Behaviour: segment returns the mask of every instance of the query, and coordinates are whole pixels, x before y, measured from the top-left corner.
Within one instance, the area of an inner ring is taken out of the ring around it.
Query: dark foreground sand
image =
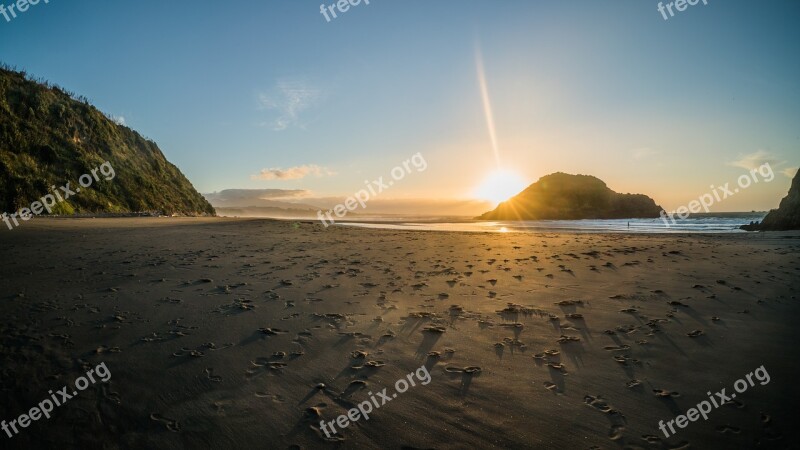
[[[800,236],[796,233],[704,236],[648,236],[556,234],[484,234],[386,231],[255,220],[213,219],[102,219],[50,220],[38,218],[12,231],[0,230],[0,420],[13,421],[59,389],[102,362],[111,370],[110,382],[95,384],[11,438],[0,431],[1,448],[551,448],[555,449],[620,448],[798,448],[800,309],[796,298],[800,282]],[[431,377],[428,385],[417,384],[328,440],[319,429],[320,420],[331,421],[384,388],[393,394],[395,381],[424,365]],[[730,396],[735,381],[763,366],[771,382],[756,384],[668,439],[657,428],[724,387]]]

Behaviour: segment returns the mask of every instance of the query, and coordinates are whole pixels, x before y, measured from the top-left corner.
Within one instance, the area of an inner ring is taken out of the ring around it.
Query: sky
[[[765,210],[779,206],[800,161],[800,1],[707,0],[665,19],[653,0],[492,0],[370,0],[326,20],[319,1],[289,0],[188,1],[42,0],[8,22],[0,14],[0,61],[88,97],[96,106],[154,141],[200,192],[243,189],[284,189],[308,198],[348,196],[419,154],[426,162],[424,170],[411,169],[381,195],[386,199],[465,199],[497,197],[498,191],[523,187],[554,171],[595,175],[616,191],[648,194],[669,212],[729,182],[732,188],[741,175],[766,163],[774,177],[766,177],[712,207],[716,211]]]

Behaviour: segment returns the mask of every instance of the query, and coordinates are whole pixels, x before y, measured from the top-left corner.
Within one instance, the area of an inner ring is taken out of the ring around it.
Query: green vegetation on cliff
[[[564,220],[597,219],[657,218],[662,209],[650,197],[640,194],[619,194],[608,188],[604,182],[595,177],[587,175],[574,175],[557,172],[543,177],[514,197],[500,204],[497,208],[478,217],[483,220]]]
[[[117,175],[113,180],[98,183],[61,203],[54,214],[93,213],[159,212],[165,214],[200,215],[214,215],[214,209],[195,189],[177,167],[168,162],[156,144],[127,127],[116,123],[82,98],[78,98],[59,87],[29,79],[26,74],[0,67],[0,211],[14,212],[49,193],[52,185],[61,186],[68,182],[75,186],[79,177],[109,160]]]

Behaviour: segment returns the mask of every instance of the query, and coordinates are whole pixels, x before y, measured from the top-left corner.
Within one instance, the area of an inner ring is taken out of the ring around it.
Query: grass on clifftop
[[[214,209],[194,188],[181,171],[167,160],[156,144],[123,125],[116,123],[93,106],[84,98],[79,98],[59,87],[30,79],[26,74],[1,66],[0,71],[0,210],[11,213],[29,205],[51,191],[52,184],[58,187],[70,182],[74,190],[79,177],[109,160],[116,174],[113,180],[107,181],[102,177],[89,188],[58,204],[53,214],[150,212],[190,215],[215,215]]]

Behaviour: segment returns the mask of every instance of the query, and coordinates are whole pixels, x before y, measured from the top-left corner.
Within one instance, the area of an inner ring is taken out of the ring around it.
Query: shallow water
[[[682,219],[676,219],[674,224],[670,221],[669,226],[661,219],[625,219],[603,220],[552,220],[530,221],[484,221],[450,222],[395,221],[389,222],[376,221],[372,222],[337,222],[337,225],[400,230],[459,231],[484,232],[528,232],[553,231],[641,233],[744,233],[739,226],[763,219],[764,214],[754,213],[743,213],[740,215],[710,216]]]

